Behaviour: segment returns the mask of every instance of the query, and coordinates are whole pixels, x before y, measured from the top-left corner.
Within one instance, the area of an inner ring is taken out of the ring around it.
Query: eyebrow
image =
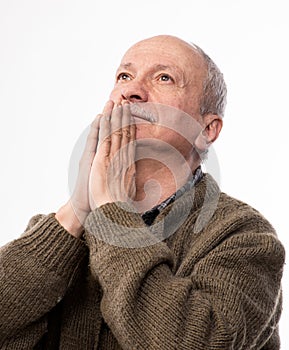
[[[120,64],[119,68],[117,69],[122,68],[126,69],[131,67],[132,65],[133,64],[129,62],[129,63]]]
[[[157,64],[152,67],[155,70],[168,70],[166,69],[173,70],[178,70],[178,68],[174,66],[169,66],[161,64]],[[133,67],[133,63],[129,62],[127,63],[120,64],[119,68],[123,68],[125,69]]]
[[[168,70],[173,72],[179,76],[179,78],[182,84],[186,83],[185,82],[184,72],[179,68],[176,66],[172,66],[160,64],[154,64],[149,70],[156,71]],[[117,70],[118,73],[121,69],[130,69],[134,70],[134,65],[132,62],[128,62],[126,63],[122,63]]]
[[[154,66],[154,69],[158,71],[161,70],[173,70],[177,69],[177,67],[173,67],[175,66],[171,67],[166,65],[158,64]]]
[[[183,73],[178,67],[174,66],[169,66],[162,64],[156,64],[149,69],[155,71],[165,70],[169,70],[180,74],[183,75]],[[123,63],[118,67],[117,72],[121,69],[127,69],[131,68],[132,69],[134,68],[134,64],[130,62],[126,63]]]

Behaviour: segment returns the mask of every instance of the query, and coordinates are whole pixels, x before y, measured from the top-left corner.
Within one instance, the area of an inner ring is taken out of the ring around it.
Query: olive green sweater
[[[205,175],[195,188],[185,194],[161,213],[152,227],[146,227],[140,216],[119,203],[107,204],[89,214],[86,223],[86,232],[83,239],[76,239],[59,224],[53,214],[33,217],[26,231],[20,238],[0,249],[0,349],[70,349],[128,350],[143,349],[155,350],[184,349],[263,349],[272,350],[279,349],[278,323],[281,310],[281,294],[280,283],[284,261],[284,250],[271,225],[256,211],[249,206],[220,192],[216,183],[209,175]]]

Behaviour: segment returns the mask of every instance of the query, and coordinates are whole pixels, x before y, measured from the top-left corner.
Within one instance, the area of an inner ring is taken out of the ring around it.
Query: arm
[[[74,191],[69,201],[54,214],[46,216],[38,216],[32,219],[28,228],[24,235],[1,249],[0,254],[0,346],[5,343],[5,348],[23,348],[24,342],[26,348],[32,348],[47,330],[48,318],[57,311],[57,306],[76,277],[87,255],[87,248],[83,240],[77,239],[83,235],[83,224],[90,210],[88,184],[91,165],[95,155],[98,140],[99,122],[101,115],[98,115],[92,123],[83,154],[80,161],[78,175]]]
[[[193,349],[197,350],[210,349],[257,349],[262,347],[272,335],[278,322],[281,304],[280,291],[280,282],[284,260],[284,249],[274,234],[271,226],[263,218],[247,208],[243,213],[239,205],[231,206],[225,213],[219,208],[219,216],[200,233],[201,239],[194,237],[192,226],[194,222],[186,223],[185,238],[179,233],[179,241],[174,241],[174,251],[164,242],[160,241],[163,232],[151,233],[150,229],[146,227],[141,218],[126,202],[134,196],[124,194],[134,190],[134,186],[123,186],[132,183],[133,175],[126,172],[133,158],[134,132],[126,132],[125,126],[129,124],[129,111],[127,104],[107,111],[111,118],[100,121],[100,139],[90,174],[90,184],[93,212],[89,214],[85,224],[86,232],[85,236],[90,252],[90,267],[93,275],[99,282],[103,290],[101,309],[102,315],[121,347],[126,350],[139,349],[167,350],[172,349]],[[194,215],[203,204],[206,188],[203,192],[193,195],[200,202],[195,208]],[[176,213],[175,221],[179,221],[183,209],[182,205]],[[278,350],[278,341],[275,337],[271,350]],[[178,261],[183,261],[183,265],[176,268]],[[118,128],[122,128],[122,132],[115,132]],[[187,251],[187,256],[183,257],[183,251]],[[122,118],[117,114],[123,112]]]
[[[13,337],[13,341],[19,337],[18,342],[25,338],[26,344],[35,345],[47,330],[47,320],[46,316],[59,302],[63,297],[71,284],[87,253],[87,249],[84,243],[71,235],[55,220],[54,213],[44,217],[38,216],[38,223],[33,220],[31,225],[22,237],[1,248],[0,253],[0,263],[2,272],[0,276],[0,346],[4,341],[9,343],[9,338]]]
[[[232,227],[232,223],[227,225],[222,232],[212,226],[206,234],[206,239],[193,244],[182,266],[176,270],[174,256],[166,243],[162,242],[137,248],[122,247],[109,244],[106,237],[110,240],[113,235],[123,236],[124,242],[128,228],[133,228],[133,233],[129,239],[136,239],[146,230],[137,214],[126,212],[115,203],[106,205],[91,213],[86,224],[90,228],[86,236],[90,251],[90,265],[93,274],[98,278],[104,292],[101,305],[102,315],[123,349],[133,349],[140,348],[165,350],[170,349],[234,349],[238,350],[251,348],[258,349],[272,335],[278,322],[281,307],[280,282],[284,260],[284,249],[268,225],[260,223],[260,217],[251,218],[259,221],[258,228],[254,232],[254,226],[240,223],[231,233],[227,227]],[[278,348],[277,339],[271,350]],[[119,229],[115,233],[115,223]],[[200,256],[194,262],[194,256]],[[104,215],[108,220],[103,220]]]

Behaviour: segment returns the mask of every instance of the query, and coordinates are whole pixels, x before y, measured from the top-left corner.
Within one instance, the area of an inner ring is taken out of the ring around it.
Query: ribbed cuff
[[[63,228],[55,218],[55,214],[53,213],[42,218],[28,231],[20,238],[14,242],[14,245],[9,254],[13,254],[13,250],[17,248],[17,258],[27,258],[27,256],[37,259],[37,263],[54,272],[62,276],[69,276],[81,262],[88,252],[86,245],[83,241],[74,237]],[[12,255],[11,258],[13,260]]]
[[[115,202],[117,203],[108,203],[96,209],[88,215],[85,224],[85,229],[86,231],[85,238],[88,243],[90,249],[94,247],[95,240],[99,240],[111,245],[127,248],[138,248],[155,244],[160,241],[159,237],[151,232],[150,228],[146,226],[140,214],[135,212],[132,207],[125,203]]]

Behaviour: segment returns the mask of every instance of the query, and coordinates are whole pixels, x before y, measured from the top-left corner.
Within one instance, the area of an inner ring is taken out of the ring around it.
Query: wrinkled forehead
[[[206,66],[202,55],[191,45],[180,39],[169,36],[158,36],[140,41],[127,50],[122,59],[121,64],[135,63],[160,64],[166,65],[167,64],[172,64],[179,67],[181,70],[190,72],[195,71],[202,75],[203,75],[206,70]]]

